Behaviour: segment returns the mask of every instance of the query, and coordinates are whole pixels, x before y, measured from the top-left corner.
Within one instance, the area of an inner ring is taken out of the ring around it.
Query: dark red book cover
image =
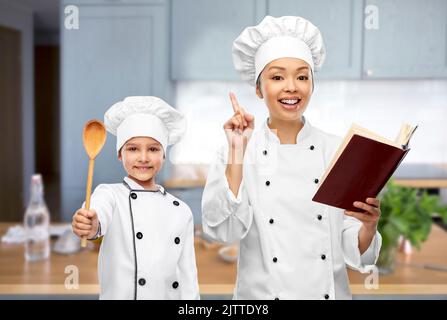
[[[366,198],[371,197],[376,197],[400,164],[410,149],[403,150],[399,148],[357,135],[353,136],[325,179],[320,186],[312,200],[317,202],[352,211],[360,211],[362,210],[353,206],[354,201],[366,202]]]

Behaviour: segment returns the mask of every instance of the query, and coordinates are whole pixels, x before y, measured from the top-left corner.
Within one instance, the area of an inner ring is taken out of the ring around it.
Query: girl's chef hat
[[[116,103],[109,108],[104,116],[104,121],[107,131],[117,136],[117,140],[116,149],[118,154],[122,146],[131,138],[142,136],[151,137],[159,142],[162,146],[165,152],[168,145],[174,144],[180,140],[186,130],[186,120],[183,115],[160,98],[152,96],[132,96],[126,98],[122,101]]]
[[[235,68],[240,74],[242,79],[255,86],[258,77],[267,64],[276,59],[287,57],[301,59],[308,63],[311,69],[312,73],[319,70],[324,61],[325,55],[325,49],[321,33],[317,27],[307,20],[303,18],[294,16],[285,16],[276,18],[267,15],[258,26],[247,27],[233,43],[232,53]]]

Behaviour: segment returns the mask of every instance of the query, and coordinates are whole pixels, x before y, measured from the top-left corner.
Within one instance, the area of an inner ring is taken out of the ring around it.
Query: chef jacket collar
[[[147,190],[139,184],[130,178],[128,177],[124,177],[124,184],[132,190],[136,190],[153,191],[151,190]],[[164,195],[166,194],[166,193],[163,187],[159,185],[156,185],[158,189],[158,191]]]
[[[303,116],[302,115],[302,120],[304,124],[303,128],[301,129],[297,135],[296,142],[297,145],[301,144],[311,135],[312,127],[308,120]],[[269,118],[267,118],[263,125],[263,130],[264,130],[267,141],[268,141],[280,144],[280,141],[277,135],[269,128],[268,124]]]

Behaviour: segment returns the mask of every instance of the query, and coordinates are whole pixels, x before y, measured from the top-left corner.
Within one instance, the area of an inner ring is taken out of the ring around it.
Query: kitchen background
[[[261,0],[130,0],[114,1],[0,0],[1,61],[2,135],[6,157],[1,158],[1,203],[7,203],[0,220],[19,221],[29,198],[29,181],[32,173],[39,172],[43,174],[52,220],[69,220],[85,196],[85,183],[88,161],[83,149],[81,136],[84,123],[91,118],[103,119],[104,112],[111,104],[130,95],[158,95],[188,114],[189,130],[182,143],[169,153],[171,160],[161,176],[161,183],[166,182],[174,192],[190,199],[196,222],[200,223],[200,192],[182,188],[186,186],[199,187],[216,148],[225,142],[222,125],[232,112],[228,97],[229,90],[236,92],[242,105],[256,116],[258,126],[267,117],[266,107],[255,95],[252,87],[240,81],[232,66],[231,43],[245,26],[256,24],[266,15],[301,15],[311,20],[322,32],[327,46],[327,59],[320,74],[316,74],[315,91],[306,113],[310,122],[325,130],[342,136],[353,122],[393,139],[403,123],[418,124],[419,128],[412,142],[412,149],[404,163],[447,164],[447,80],[447,4],[444,0],[343,1]],[[114,154],[115,137],[109,136],[105,147],[97,159],[94,184],[121,181],[124,172]]]
[[[196,224],[201,224],[200,200],[207,169],[216,149],[225,142],[222,124],[233,114],[227,92],[235,92],[241,104],[255,116],[258,128],[267,115],[265,104],[256,97],[254,89],[240,80],[233,68],[231,53],[232,40],[247,26],[259,23],[265,15],[300,15],[312,21],[322,32],[327,51],[327,57],[321,72],[316,75],[314,93],[305,115],[312,124],[326,131],[343,136],[353,122],[394,140],[402,123],[418,124],[419,128],[411,142],[411,151],[403,163],[401,175],[440,181],[440,185],[429,187],[430,192],[440,194],[446,204],[447,167],[447,1],[435,0],[189,0],[0,0],[0,137],[3,145],[0,160],[0,222],[20,222],[29,199],[30,178],[33,173],[42,173],[45,186],[45,198],[49,207],[52,222],[69,222],[84,200],[88,161],[82,143],[82,129],[86,121],[95,118],[102,120],[105,110],[114,103],[129,95],[153,95],[161,97],[185,113],[188,119],[188,132],[181,143],[171,149],[159,181],[191,206]],[[95,163],[94,184],[120,182],[125,173],[115,155],[115,137],[109,135],[105,146]]]

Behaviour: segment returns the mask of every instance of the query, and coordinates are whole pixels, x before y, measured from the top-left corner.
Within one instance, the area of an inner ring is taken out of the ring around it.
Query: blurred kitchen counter
[[[394,178],[394,182],[399,185],[417,188],[427,188],[432,189],[447,188],[447,164],[442,163],[438,164],[414,163],[410,163],[408,164],[402,164],[396,171],[393,176]]]
[[[396,171],[393,176],[395,183],[399,185],[418,188],[447,188],[447,163],[403,163]],[[169,179],[165,181],[163,185],[168,189],[171,188],[191,188],[204,187],[206,182],[206,178],[202,178],[198,179]]]
[[[24,262],[24,245],[17,245],[0,243],[0,296],[31,296],[35,295],[56,296],[97,296],[99,291],[97,272],[97,248],[87,248],[78,253],[70,255],[61,255],[52,253],[50,260],[37,262]],[[364,284],[368,274],[362,274],[349,270],[352,294],[357,295],[436,295],[447,296],[447,272],[435,270],[426,269],[417,265],[428,264],[447,266],[447,233],[434,224],[428,240],[424,243],[420,251],[413,250],[413,254],[409,255],[399,254],[395,272],[391,275],[379,277],[379,289],[366,289]],[[222,295],[227,296],[232,294],[236,277],[236,263],[226,263],[218,256],[219,244],[210,244],[197,237],[195,243],[199,282],[201,295]],[[77,266],[79,273],[79,287],[75,289],[69,289],[65,287],[65,282],[68,277],[73,275],[72,266]],[[5,234],[7,228],[13,224],[0,223],[0,235]]]
[[[184,188],[200,188],[204,187],[206,183],[206,179],[167,179],[163,184],[164,187],[169,190],[169,189]]]

